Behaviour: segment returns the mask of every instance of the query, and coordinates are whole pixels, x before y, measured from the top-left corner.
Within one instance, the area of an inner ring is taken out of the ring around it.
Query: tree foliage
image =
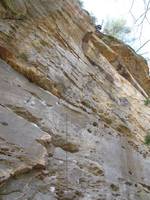
[[[82,9],[83,6],[83,1],[81,0],[76,0],[76,1]]]
[[[128,39],[130,32],[131,34],[131,28],[126,25],[126,20],[122,18],[117,18],[119,19],[108,19],[105,24],[103,30],[103,32],[107,34],[115,37],[124,41],[128,40],[129,38]]]

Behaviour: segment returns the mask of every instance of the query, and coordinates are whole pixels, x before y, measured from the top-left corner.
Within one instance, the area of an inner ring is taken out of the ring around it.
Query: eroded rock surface
[[[150,108],[144,105],[144,100],[150,89],[143,84],[141,76],[139,80],[125,60],[124,56],[112,48],[111,42],[105,42],[101,35],[96,34],[88,14],[80,8],[77,2],[72,0],[38,0],[22,1],[16,0],[12,2],[16,9],[24,9],[23,15],[16,15],[6,3],[10,1],[2,1],[0,6],[0,102],[0,200],[23,200],[27,199],[38,200],[133,200],[150,200],[150,149],[143,143],[145,135],[150,128]],[[123,69],[128,76],[115,69],[115,59],[123,65]],[[132,59],[137,59],[138,55],[133,55]],[[144,78],[149,79],[143,71]],[[144,64],[147,71],[148,66]]]
[[[130,78],[131,74],[133,77],[146,92],[149,96],[150,94],[150,86],[149,88],[150,83],[149,70],[147,62],[142,56],[136,54],[136,53],[130,46],[126,45],[122,42],[112,37],[101,33],[97,36],[105,43],[106,47],[108,45],[111,50],[117,57],[115,59],[111,60],[112,65],[117,69],[117,71],[127,79],[136,87],[134,83],[132,83],[136,81],[134,81]],[[102,54],[109,60],[110,60],[108,57],[108,53],[105,52],[104,55],[102,51]],[[126,72],[128,71],[129,73]]]

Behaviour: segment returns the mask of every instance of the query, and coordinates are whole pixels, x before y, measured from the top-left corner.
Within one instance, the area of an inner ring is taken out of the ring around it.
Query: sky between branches
[[[150,40],[150,9],[147,13],[147,18],[144,19],[145,15],[144,15],[140,18],[139,18],[144,12],[147,8],[150,8],[150,0],[82,0],[84,5],[84,8],[94,15],[97,19],[97,24],[101,24],[104,20],[104,24],[108,17],[109,18],[117,18],[122,18],[126,19],[127,23],[128,26],[131,27],[132,32],[132,36],[136,38],[135,43],[131,46],[136,50],[137,50],[145,43],[144,47],[139,50],[138,53],[142,54],[146,58],[150,59],[150,42],[146,43],[146,42]]]

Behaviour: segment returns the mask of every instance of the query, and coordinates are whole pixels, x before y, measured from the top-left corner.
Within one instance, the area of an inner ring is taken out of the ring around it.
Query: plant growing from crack
[[[150,132],[148,132],[144,139],[144,144],[146,145],[150,145]]]
[[[144,105],[148,106],[150,103],[150,97],[147,97],[144,101]]]

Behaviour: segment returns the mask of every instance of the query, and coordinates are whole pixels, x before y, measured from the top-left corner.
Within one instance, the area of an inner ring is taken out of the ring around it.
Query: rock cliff
[[[99,33],[95,33],[95,28],[88,13],[80,8],[77,0],[1,0],[0,5],[0,200],[7,200],[135,200],[150,200],[150,148],[144,145],[144,137],[150,128],[150,108],[144,105],[144,99],[150,95],[150,81],[147,63],[128,46],[112,37]]]

